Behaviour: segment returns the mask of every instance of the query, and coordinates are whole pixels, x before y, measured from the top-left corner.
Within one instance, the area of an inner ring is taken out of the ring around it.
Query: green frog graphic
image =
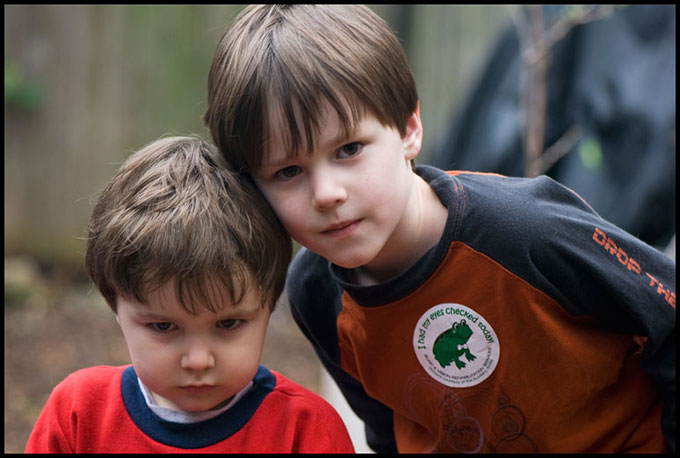
[[[453,361],[458,369],[464,368],[466,363],[458,358],[464,354],[468,362],[477,358],[472,354],[467,346],[467,343],[473,332],[464,319],[459,322],[454,322],[451,328],[445,331],[438,336],[434,342],[432,350],[435,358],[443,368],[449,365]]]

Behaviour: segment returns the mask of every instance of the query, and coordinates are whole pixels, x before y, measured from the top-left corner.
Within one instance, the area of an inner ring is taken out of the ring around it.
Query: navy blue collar
[[[131,365],[123,372],[121,386],[123,400],[127,411],[135,424],[149,437],[159,442],[169,446],[185,449],[195,449],[209,446],[224,440],[240,430],[252,417],[264,399],[274,388],[276,381],[275,377],[265,366],[260,366],[254,379],[252,387],[245,396],[229,409],[216,417],[199,423],[185,424],[169,422],[160,418],[151,411],[145,401],[139,386],[135,370]]]

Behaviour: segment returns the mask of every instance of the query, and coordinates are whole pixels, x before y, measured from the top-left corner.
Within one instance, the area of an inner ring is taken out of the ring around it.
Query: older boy
[[[189,136],[158,139],[130,157],[102,193],[90,219],[86,264],[90,276],[114,312],[129,349],[132,365],[120,367],[100,366],[75,371],[54,389],[26,445],[26,452],[166,453],[171,452],[353,452],[351,441],[337,413],[321,398],[260,364],[266,328],[271,313],[282,290],[291,251],[291,241],[255,187],[233,173],[211,144]]]
[[[204,118],[219,148],[236,168],[253,176],[291,236],[304,246],[290,269],[286,287],[295,318],[358,415],[365,421],[369,444],[377,451],[425,452],[575,452],[662,451],[675,449],[675,263],[598,216],[580,197],[548,178],[522,179],[486,174],[441,171],[424,165],[412,170],[410,163],[420,152],[422,133],[416,88],[401,47],[388,26],[366,7],[350,5],[270,5],[247,7],[232,24],[218,45],[210,72],[208,108]]]

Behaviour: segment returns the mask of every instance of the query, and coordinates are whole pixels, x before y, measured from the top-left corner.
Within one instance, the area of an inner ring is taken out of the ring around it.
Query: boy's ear
[[[411,160],[415,159],[421,150],[423,130],[419,112],[419,101],[416,108],[407,121],[405,134],[402,140],[405,154],[405,160]]]

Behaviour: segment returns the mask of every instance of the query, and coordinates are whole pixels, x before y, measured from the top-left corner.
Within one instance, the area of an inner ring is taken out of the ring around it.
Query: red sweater
[[[193,424],[181,424],[164,421],[152,413],[145,403],[133,367],[98,366],[77,371],[66,378],[52,392],[29,438],[25,453],[175,453],[190,452],[223,453],[243,452],[254,453],[314,453],[353,452],[353,446],[343,422],[331,406],[316,394],[261,366],[254,380],[252,389],[231,408],[213,419]]]

